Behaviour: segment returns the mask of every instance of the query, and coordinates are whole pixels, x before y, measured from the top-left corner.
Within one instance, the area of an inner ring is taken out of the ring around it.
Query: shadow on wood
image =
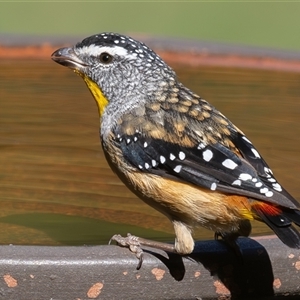
[[[239,246],[242,250],[242,257],[237,257],[223,242],[213,241],[198,242],[196,246],[193,254],[186,257],[201,264],[209,271],[210,275],[221,281],[230,292],[232,299],[238,299],[246,297],[261,297],[274,296],[273,286],[274,278],[271,262],[268,254],[265,248],[255,240],[243,238],[239,240]],[[162,261],[168,269],[171,276],[178,281],[183,280],[186,272],[182,257],[170,253],[168,259],[161,255],[155,252],[147,251]]]

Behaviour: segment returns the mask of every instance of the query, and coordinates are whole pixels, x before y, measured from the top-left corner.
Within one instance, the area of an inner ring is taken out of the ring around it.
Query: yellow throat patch
[[[102,92],[97,84],[87,76],[79,71],[77,70],[75,70],[73,71],[81,77],[82,77],[91,93],[93,96],[96,102],[98,107],[99,115],[101,117],[103,113],[105,108],[108,104],[108,100],[107,99]]]

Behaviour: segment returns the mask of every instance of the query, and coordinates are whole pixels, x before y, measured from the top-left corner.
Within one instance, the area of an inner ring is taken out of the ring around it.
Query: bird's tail
[[[260,203],[256,203],[252,205],[252,209],[254,213],[272,229],[282,242],[291,248],[295,248],[300,249],[300,234],[296,228],[292,224],[292,222],[299,226],[300,226],[300,211],[295,209],[284,208],[261,202]]]

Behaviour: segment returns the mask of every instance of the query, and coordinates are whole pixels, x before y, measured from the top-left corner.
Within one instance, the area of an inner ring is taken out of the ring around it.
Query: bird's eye
[[[104,52],[102,53],[101,53],[99,58],[101,63],[108,64],[112,62],[113,58],[111,55],[105,52]]]

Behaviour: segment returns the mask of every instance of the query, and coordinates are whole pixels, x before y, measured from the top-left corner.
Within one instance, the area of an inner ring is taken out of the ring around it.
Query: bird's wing
[[[235,129],[231,128],[234,134],[230,133],[226,138],[230,140],[231,147],[215,139],[210,143],[207,138],[201,141],[188,142],[185,134],[180,134],[174,130],[159,134],[162,130],[151,121],[143,122],[143,127],[131,119],[131,125],[136,125],[136,129],[131,128],[129,131],[124,124],[115,128],[115,141],[121,150],[124,157],[130,164],[143,172],[147,172],[193,184],[213,190],[221,191],[227,193],[241,195],[264,201],[289,208],[299,208],[298,202],[284,190],[274,177],[272,172],[266,163],[252,144],[241,132]],[[193,135],[190,131],[189,136]]]

